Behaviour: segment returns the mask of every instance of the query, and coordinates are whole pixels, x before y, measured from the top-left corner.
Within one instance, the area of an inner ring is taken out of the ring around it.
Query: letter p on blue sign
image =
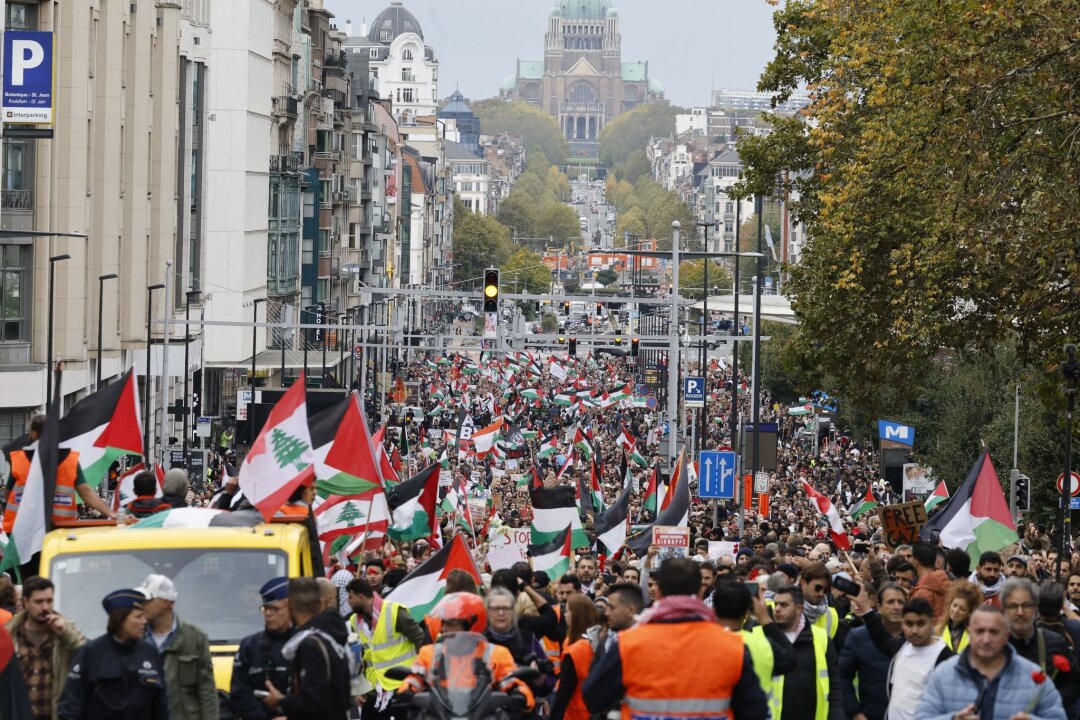
[[[3,62],[5,69],[3,85],[2,110],[4,123],[25,124],[48,124],[52,122],[54,89],[53,66],[53,36],[51,32],[24,31],[9,30],[4,33],[3,46]]]

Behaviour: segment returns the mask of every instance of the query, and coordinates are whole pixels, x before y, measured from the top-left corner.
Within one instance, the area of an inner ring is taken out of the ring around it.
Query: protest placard
[[[689,557],[690,531],[688,527],[663,526],[653,526],[653,544],[659,547],[658,562],[670,557]]]
[[[530,535],[529,529],[507,528],[506,532],[500,534],[492,539],[489,546],[487,558],[492,571],[504,568],[510,568],[514,563],[527,560]]]
[[[881,524],[883,539],[890,549],[895,549],[898,545],[913,544],[918,541],[919,532],[928,521],[928,517],[922,500],[878,507],[877,511]]]
[[[718,559],[725,557],[730,557],[733,561],[739,550],[740,546],[739,542],[725,541],[709,541],[708,550],[708,557]]]

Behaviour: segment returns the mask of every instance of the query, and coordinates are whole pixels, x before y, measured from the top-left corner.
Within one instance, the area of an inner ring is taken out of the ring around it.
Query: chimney
[[[368,27],[366,22],[366,18],[363,18],[361,24],[360,35],[364,37],[368,36]]]
[[[352,23],[351,19],[346,21],[345,26],[345,32],[347,37],[352,37]]]

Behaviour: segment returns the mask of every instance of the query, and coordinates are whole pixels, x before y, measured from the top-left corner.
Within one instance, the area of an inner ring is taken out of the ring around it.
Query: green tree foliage
[[[640,207],[634,206],[625,212],[619,215],[614,240],[615,244],[621,248],[624,244],[627,233],[640,239],[647,237],[648,229],[644,212]]]
[[[705,260],[680,261],[679,278],[680,295],[700,301],[704,296],[704,280]],[[732,284],[732,278],[730,272],[717,261],[709,261],[708,274],[708,282],[709,296],[713,295],[712,288],[716,287],[723,291],[730,288]]]
[[[762,342],[760,351],[761,367],[760,375],[762,387],[768,390],[770,395],[774,401],[786,405],[797,402],[800,397],[806,396],[821,388],[792,365],[791,343],[798,337],[800,331],[798,326],[779,322],[764,320],[761,327],[761,335],[770,339]],[[752,367],[752,343],[740,343],[740,369],[749,374]],[[744,311],[740,306],[740,315]]]
[[[624,161],[614,168],[614,173],[621,179],[623,179],[630,183],[634,183],[643,177],[651,178],[652,174],[652,167],[646,155],[644,149],[634,152]]]
[[[525,292],[535,294],[543,294],[550,291],[552,282],[552,273],[543,263],[542,259],[536,252],[520,246],[502,265],[501,282],[504,288],[514,292]]]
[[[491,266],[501,267],[511,255],[513,247],[508,230],[493,217],[471,212],[455,198],[455,213],[453,235],[454,280],[460,282],[481,277],[484,269]]]
[[[538,209],[533,199],[523,191],[515,189],[499,205],[497,216],[498,221],[508,229],[512,237],[535,237],[534,233]]]
[[[1022,4],[941,0],[867,0],[854,5],[846,0],[791,0],[776,12],[777,50],[758,87],[784,97],[800,85],[810,89],[814,100],[802,117],[774,118],[771,136],[744,138],[739,151],[747,165],[745,191],[769,190],[783,170],[799,199],[793,206],[812,238],[792,274],[793,302],[804,328],[794,346],[803,364],[833,376],[847,401],[870,410],[899,405],[902,396],[888,390],[917,383],[942,347],[990,352],[1002,339],[1014,338],[1024,366],[1044,367],[1060,357],[1061,338],[1076,334],[1080,304],[1073,282],[1080,274],[1080,123],[1080,43],[1075,32],[1080,0],[1031,0]]]
[[[523,101],[506,102],[502,100],[493,98],[476,102],[472,105],[473,112],[480,118],[482,132],[488,135],[503,131],[521,134],[527,151],[537,148],[543,152],[547,160],[547,164],[561,166],[565,164],[569,153],[569,145],[555,120],[544,111]]]
[[[564,247],[569,239],[577,239],[581,234],[577,213],[570,207],[558,201],[550,201],[543,204],[538,213],[535,227],[536,237],[549,238],[552,245],[558,247]]]
[[[778,260],[774,260],[768,246],[765,230],[767,226],[771,234],[778,257],[780,252],[781,214],[780,204],[771,198],[766,198],[763,205],[762,220],[762,235],[760,251],[765,257],[761,260],[763,277],[772,276],[775,280],[781,264]],[[756,215],[745,220],[741,226],[739,236],[739,252],[759,252],[758,241],[758,219]],[[741,282],[757,275],[757,258],[742,258],[740,262]]]
[[[596,275],[596,281],[606,286],[611,286],[618,282],[619,277],[616,271],[609,269],[602,269]]]
[[[569,202],[571,195],[570,183],[568,177],[555,166],[550,166],[546,174],[545,181],[546,190],[554,194],[555,198],[559,201],[564,203]]]
[[[599,154],[600,160],[609,167],[613,167],[624,161],[634,153],[643,149],[652,137],[669,137],[675,128],[675,115],[686,111],[681,108],[662,102],[655,102],[641,105],[628,112],[621,115],[605,126],[599,136],[600,143]]]

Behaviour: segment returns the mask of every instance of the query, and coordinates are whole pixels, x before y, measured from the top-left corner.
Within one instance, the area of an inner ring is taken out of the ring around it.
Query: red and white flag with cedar
[[[267,421],[239,469],[239,484],[244,495],[260,512],[267,522],[301,484],[315,481],[314,462],[315,458],[307,419],[305,379],[303,373],[274,406]]]
[[[810,484],[803,480],[802,485],[809,498],[815,503],[821,514],[825,516],[829,523],[831,535],[834,543],[840,548],[846,551],[850,550],[851,545],[845,528],[838,512],[828,497],[817,492]]]

